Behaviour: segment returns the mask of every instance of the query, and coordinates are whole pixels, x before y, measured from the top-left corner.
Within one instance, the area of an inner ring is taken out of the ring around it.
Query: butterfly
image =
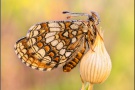
[[[70,72],[79,62],[88,50],[93,48],[91,46],[93,45],[97,34],[98,33],[97,26],[99,23],[100,22],[99,17],[97,13],[92,11],[91,14],[81,13],[73,13],[66,11],[64,11],[63,14],[68,14],[67,18],[68,20],[62,21],[48,21],[36,24],[31,27],[30,28],[28,31],[26,36],[20,39],[16,42],[14,46],[15,52],[17,55],[21,60],[21,61],[31,68],[43,71],[49,71],[60,66],[63,66],[63,71],[66,72]],[[89,19],[85,20],[69,20],[70,19],[68,18],[77,17],[79,16],[85,16]]]

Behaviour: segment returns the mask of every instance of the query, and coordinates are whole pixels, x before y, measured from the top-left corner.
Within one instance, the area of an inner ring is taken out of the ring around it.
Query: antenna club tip
[[[65,11],[61,12],[64,14],[70,13],[71,12]]]

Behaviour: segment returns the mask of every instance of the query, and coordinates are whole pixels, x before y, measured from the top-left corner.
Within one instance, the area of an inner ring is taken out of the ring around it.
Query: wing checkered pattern
[[[68,72],[76,66],[79,62],[83,56],[91,46],[93,44],[96,37],[96,28],[94,22],[92,21],[70,20],[68,21],[50,21],[37,24],[32,26],[27,33],[26,37],[24,37],[17,41],[15,45],[15,51],[16,53],[23,63],[24,63],[28,66],[34,69],[37,69],[43,71],[49,71],[60,66],[63,66],[63,71]]]

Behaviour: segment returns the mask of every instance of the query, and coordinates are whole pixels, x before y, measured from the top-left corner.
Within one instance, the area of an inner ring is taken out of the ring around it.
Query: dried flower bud
[[[93,50],[90,49],[85,55],[82,59],[80,65],[80,74],[83,82],[88,82],[93,85],[94,84],[96,84],[104,82],[106,80],[110,73],[112,65],[111,64],[110,56],[108,54],[104,45],[104,43],[102,38],[98,33],[95,41],[95,42],[93,46]],[[90,88],[92,87],[88,87]],[[92,89],[88,89],[90,90]]]

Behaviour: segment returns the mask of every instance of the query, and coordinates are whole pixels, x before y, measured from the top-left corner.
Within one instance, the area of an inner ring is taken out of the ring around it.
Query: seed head
[[[88,51],[82,59],[80,65],[80,72],[81,78],[84,84],[84,82],[89,82],[91,85],[101,83],[105,81],[109,75],[112,67],[111,62],[111,60],[109,54],[108,54],[104,45],[104,43],[101,35],[99,34],[101,33],[98,33],[94,44],[92,48],[93,48],[93,50],[91,49]],[[91,90],[93,89],[88,89]]]

